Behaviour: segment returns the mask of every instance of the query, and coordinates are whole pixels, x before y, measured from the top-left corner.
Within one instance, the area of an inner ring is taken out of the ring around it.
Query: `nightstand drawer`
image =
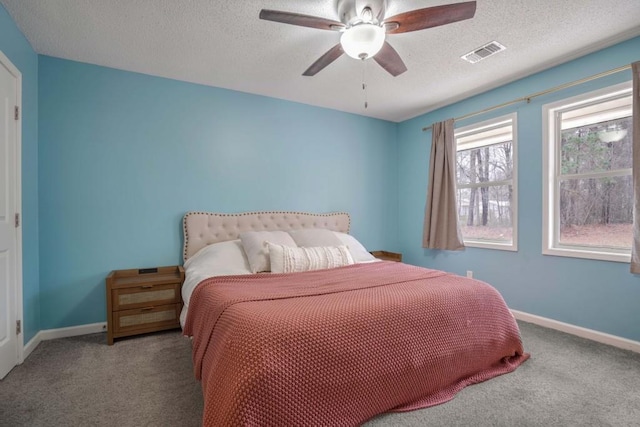
[[[179,326],[179,316],[181,308],[181,303],[158,306],[152,306],[141,308],[121,311],[113,313],[114,319],[114,333],[117,334],[134,330],[153,329],[175,326]]]
[[[115,311],[153,306],[163,305],[180,302],[180,295],[181,283],[175,283],[173,284],[141,284],[137,286],[128,288],[116,289],[112,290],[112,309]]]

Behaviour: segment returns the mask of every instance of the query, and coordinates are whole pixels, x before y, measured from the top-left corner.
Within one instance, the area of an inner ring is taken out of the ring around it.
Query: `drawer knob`
[[[152,306],[150,307],[145,307],[140,310],[144,311],[149,311],[153,309],[154,307]]]
[[[142,285],[141,288],[144,289],[148,289],[153,288],[153,285]]]

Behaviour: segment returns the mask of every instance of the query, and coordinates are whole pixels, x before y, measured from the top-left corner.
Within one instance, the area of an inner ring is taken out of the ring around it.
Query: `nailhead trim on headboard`
[[[223,213],[189,212],[184,215],[183,220],[184,243],[183,248],[183,260],[185,261],[199,250],[208,245],[219,242],[238,239],[241,232],[249,231],[271,231],[280,230],[284,231],[307,228],[323,228],[341,232],[348,233],[350,228],[350,217],[348,213],[340,212],[325,213],[321,214],[285,211],[263,211],[227,214]]]

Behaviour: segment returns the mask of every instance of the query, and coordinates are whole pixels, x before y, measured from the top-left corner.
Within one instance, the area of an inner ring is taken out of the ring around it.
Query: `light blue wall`
[[[26,39],[17,27],[2,5],[0,5],[0,49],[19,70],[22,75],[22,145],[21,158],[22,177],[21,181],[22,189],[22,227],[23,299],[23,340],[26,344],[40,329],[39,269],[38,234],[38,57]]]
[[[397,213],[396,124],[290,102],[41,56],[39,60],[40,144],[40,288],[42,329],[106,321],[104,279],[110,270],[181,263],[181,217],[189,210],[232,212],[254,210],[348,211],[352,216],[352,231],[367,247],[397,249]]]
[[[422,127],[450,117],[457,117],[559,85],[570,82],[640,60],[640,37],[606,49],[400,124],[398,131],[398,154],[399,186],[402,190],[399,196],[399,244],[407,262],[462,274],[469,270],[474,271],[474,277],[489,282],[500,291],[511,308],[568,323],[640,341],[640,277],[629,274],[629,264],[548,256],[541,255],[542,239],[542,105],[554,101],[631,79],[632,74],[628,71],[532,100],[531,104],[526,103],[457,123],[464,125],[516,111],[518,115],[519,249],[518,253],[472,248],[468,248],[463,252],[432,251],[421,249],[421,239],[431,133],[421,131]]]

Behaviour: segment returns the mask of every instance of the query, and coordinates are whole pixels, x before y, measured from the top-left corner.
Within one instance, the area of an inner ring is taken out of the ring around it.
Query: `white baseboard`
[[[548,328],[560,331],[601,343],[640,353],[640,342],[605,333],[562,322],[547,318],[515,310],[510,310],[516,319],[531,323]]]
[[[54,339],[97,333],[102,332],[106,332],[107,327],[106,322],[98,322],[100,323],[89,324],[55,329],[43,330],[39,331],[23,348],[23,359],[20,363],[26,359],[40,343],[42,341]]]
[[[41,331],[39,331],[23,348],[22,354],[22,358],[18,363],[20,364],[24,362],[27,358],[40,343],[42,340]]]
[[[70,327],[45,330],[39,332],[42,334],[42,340],[46,340],[69,337],[89,334],[102,332],[106,332],[106,322],[98,322],[100,323],[89,324]]]

